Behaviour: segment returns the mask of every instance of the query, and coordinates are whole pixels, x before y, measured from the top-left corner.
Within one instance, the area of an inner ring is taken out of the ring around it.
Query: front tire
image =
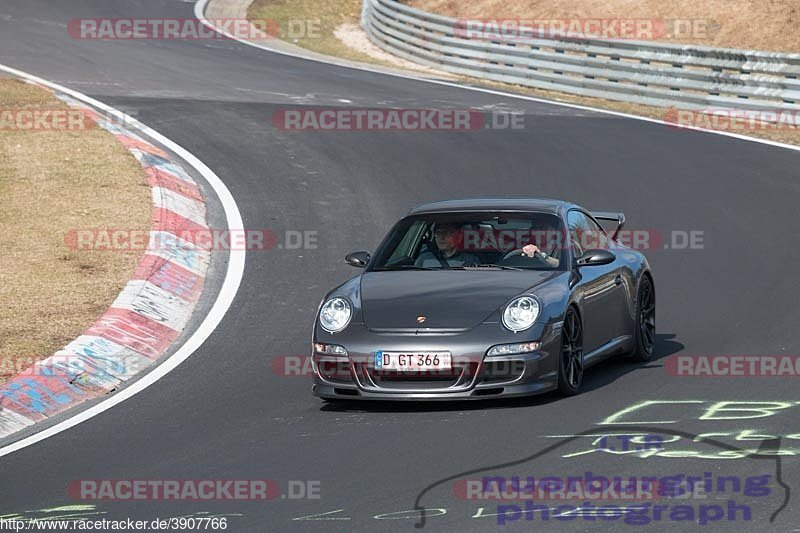
[[[654,284],[648,275],[644,275],[640,283],[637,299],[635,328],[634,337],[634,346],[629,355],[629,359],[642,362],[650,360],[654,352],[656,331],[655,314],[655,305],[656,305]]]
[[[570,396],[578,394],[582,381],[584,369],[582,334],[582,323],[577,311],[574,307],[569,307],[565,315],[562,330],[562,346],[559,359],[558,374],[558,390],[562,395]]]

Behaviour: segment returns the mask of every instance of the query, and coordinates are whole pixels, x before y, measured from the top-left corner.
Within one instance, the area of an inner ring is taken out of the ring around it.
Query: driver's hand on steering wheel
[[[534,258],[537,253],[540,252],[539,248],[534,244],[528,244],[522,248],[522,254],[528,256],[526,257]]]

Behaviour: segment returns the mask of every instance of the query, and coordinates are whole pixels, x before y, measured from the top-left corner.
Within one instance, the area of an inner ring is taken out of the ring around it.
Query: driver
[[[433,232],[435,243],[438,253],[432,246],[422,252],[416,260],[415,265],[425,267],[453,267],[469,265],[477,265],[481,262],[478,257],[472,254],[459,249],[459,245],[457,237],[461,226],[457,224],[437,224]]]

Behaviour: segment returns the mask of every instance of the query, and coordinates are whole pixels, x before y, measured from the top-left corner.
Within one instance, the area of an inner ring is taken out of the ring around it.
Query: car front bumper
[[[314,384],[312,390],[316,396],[327,399],[423,401],[473,400],[504,397],[527,396],[546,392],[557,388],[558,357],[561,349],[560,323],[534,327],[530,331],[513,335],[497,324],[484,324],[469,331],[443,334],[376,333],[368,330],[362,325],[349,328],[347,335],[315,334],[315,342],[344,346],[348,352],[347,358],[314,354]],[[435,374],[389,373],[376,371],[373,363],[375,351],[402,351],[406,353],[449,350],[453,358],[453,369],[443,375]],[[541,343],[536,351],[511,355],[493,356],[485,355],[493,345],[535,341]]]

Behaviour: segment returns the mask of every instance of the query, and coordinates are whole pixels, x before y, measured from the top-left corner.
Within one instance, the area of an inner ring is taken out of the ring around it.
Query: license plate
[[[415,352],[413,353],[380,351],[375,353],[375,370],[419,371],[440,370],[450,370],[452,366],[452,360],[450,352]]]

